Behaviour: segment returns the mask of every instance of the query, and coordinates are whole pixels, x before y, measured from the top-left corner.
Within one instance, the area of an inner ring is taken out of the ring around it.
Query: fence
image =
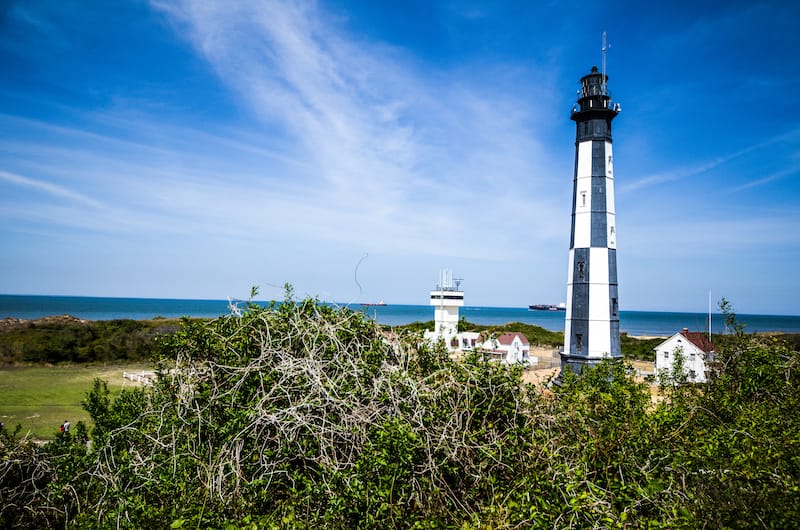
[[[129,372],[124,371],[122,376],[126,379],[140,383],[145,385],[150,384],[155,377],[155,372],[151,371]]]

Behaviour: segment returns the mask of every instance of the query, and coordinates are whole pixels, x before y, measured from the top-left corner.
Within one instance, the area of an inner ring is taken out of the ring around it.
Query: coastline
[[[178,325],[183,318],[209,319],[214,317],[199,316],[195,317],[163,317],[159,316],[152,318],[91,319],[80,318],[70,314],[62,314],[60,315],[49,315],[37,318],[0,317],[0,331],[18,327],[24,327],[29,325],[78,324],[89,324],[95,322],[102,322],[110,320],[128,320],[167,325]],[[633,335],[626,332],[621,332],[629,338],[643,341],[656,340],[667,340],[672,334],[647,334]],[[763,336],[773,336],[778,337],[786,335],[796,335],[800,332],[772,331],[760,331],[747,334]],[[519,321],[501,323],[499,327],[511,325]],[[407,324],[399,324],[398,326],[414,324],[414,321]],[[476,322],[470,322],[474,324],[483,325]],[[549,330],[558,332],[559,330]]]
[[[195,318],[214,318],[230,313],[229,303],[245,303],[240,301],[78,297],[72,296],[0,295],[0,319],[9,318],[33,319],[68,314],[82,320],[111,320],[124,319],[137,320]],[[685,312],[631,311],[621,310],[620,315],[620,331],[631,337],[668,337],[684,328],[694,331],[707,331],[709,314]],[[459,314],[469,322],[478,325],[500,326],[515,322],[539,326],[550,331],[563,332],[565,315],[562,311],[531,311],[526,308],[463,306]],[[434,319],[434,308],[429,305],[414,305],[392,304],[364,307],[357,303],[334,303],[320,302],[361,312],[382,325],[397,326],[420,322],[428,322]],[[800,316],[782,315],[760,315],[738,314],[736,320],[745,325],[746,333],[800,333]],[[724,315],[711,314],[713,334],[724,333]],[[264,301],[256,301],[260,306],[269,305]]]

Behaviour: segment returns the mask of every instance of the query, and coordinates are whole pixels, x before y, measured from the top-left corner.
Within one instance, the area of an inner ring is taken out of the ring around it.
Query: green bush
[[[159,377],[153,386],[125,391],[114,400],[101,380],[88,392],[85,405],[95,423],[91,434],[78,427],[41,448],[10,433],[0,434],[0,526],[24,528],[56,527],[351,528],[733,528],[785,528],[800,520],[800,421],[795,411],[800,405],[799,354],[785,345],[738,333],[723,344],[706,385],[665,385],[658,403],[651,400],[649,386],[636,382],[625,362],[605,362],[580,374],[563,373],[562,385],[549,388],[522,384],[520,371],[470,355],[453,362],[442,349],[425,344],[418,332],[401,331],[392,339],[361,313],[333,308],[310,299],[296,302],[289,297],[285,303],[245,308],[244,313],[204,322],[184,320],[179,331],[158,341]]]
[[[631,337],[624,333],[620,335],[621,342],[620,347],[624,358],[634,360],[651,361],[655,362],[655,348],[665,340],[662,338],[646,339]]]
[[[45,319],[4,326],[0,331],[0,364],[32,363],[37,364],[82,363],[137,361],[149,359],[156,350],[156,337],[177,331],[179,322],[163,320],[144,321],[130,320],[82,321],[69,317],[50,317]]]

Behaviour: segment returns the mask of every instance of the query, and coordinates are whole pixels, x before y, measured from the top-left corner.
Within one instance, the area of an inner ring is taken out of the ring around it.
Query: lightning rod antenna
[[[602,76],[601,81],[603,89],[603,94],[606,95],[606,67],[607,43],[607,35],[605,31],[602,34],[602,49],[601,47],[602,55]]]

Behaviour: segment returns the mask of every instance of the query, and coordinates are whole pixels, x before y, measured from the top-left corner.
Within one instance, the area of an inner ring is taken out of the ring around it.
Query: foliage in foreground
[[[353,528],[589,528],[786,527],[800,518],[800,441],[798,352],[739,334],[719,356],[716,373],[704,387],[665,383],[662,402],[652,405],[648,388],[634,381],[624,364],[604,364],[578,378],[567,374],[562,385],[551,389],[521,385],[520,371],[471,357],[455,363],[442,351],[428,348],[416,333],[388,338],[362,314],[306,300],[258,308],[208,322],[185,321],[179,332],[164,339],[159,355],[160,377],[152,387],[126,391],[112,401],[103,382],[97,381],[85,401],[95,426],[91,433],[78,429],[41,448],[10,433],[0,433],[0,527],[54,527]]]

